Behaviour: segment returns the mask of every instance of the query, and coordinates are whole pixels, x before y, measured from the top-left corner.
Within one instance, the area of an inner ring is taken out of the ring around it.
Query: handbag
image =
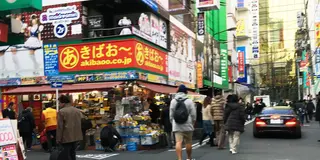
[[[68,159],[67,155],[63,152],[63,147],[61,145],[57,145],[57,147],[55,148],[53,148],[52,152],[50,154],[49,160],[59,160]]]

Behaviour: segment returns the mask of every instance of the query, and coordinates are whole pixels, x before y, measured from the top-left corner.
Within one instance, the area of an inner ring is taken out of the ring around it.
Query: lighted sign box
[[[196,3],[197,8],[201,11],[204,11],[217,10],[220,8],[220,0],[197,0]]]

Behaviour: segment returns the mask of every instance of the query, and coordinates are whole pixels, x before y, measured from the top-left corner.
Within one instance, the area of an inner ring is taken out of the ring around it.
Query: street
[[[318,122],[313,122],[303,127],[303,137],[300,139],[294,139],[282,134],[269,136],[258,139],[253,138],[252,133],[252,123],[247,125],[246,126],[246,131],[241,136],[241,142],[238,155],[231,155],[228,151],[228,149],[220,151],[216,148],[212,148],[208,146],[200,146],[197,144],[193,145],[195,149],[193,151],[193,158],[197,160],[203,160],[216,159],[231,160],[235,159],[240,160],[306,160],[304,159],[313,160],[319,159],[319,155],[318,152],[320,147],[320,143],[316,141],[320,138],[320,128]],[[92,151],[77,152],[77,159],[82,160],[125,160],[130,159],[151,160],[164,160],[162,159],[172,160],[176,159],[175,152],[167,149],[160,149],[160,150],[129,152],[123,152],[108,154],[102,152]],[[38,151],[27,152],[28,160],[40,160],[49,159],[49,154]]]

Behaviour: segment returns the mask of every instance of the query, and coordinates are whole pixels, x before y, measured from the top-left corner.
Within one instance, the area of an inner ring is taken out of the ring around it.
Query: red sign
[[[13,102],[14,104],[13,108],[15,112],[16,111],[17,113],[18,109],[18,103],[17,105],[18,100],[16,95],[6,95],[2,94],[1,98],[3,101],[2,105],[2,109],[6,109],[10,102]],[[7,91],[11,89],[15,89],[13,88],[3,88],[2,91],[2,93]]]
[[[228,72],[229,82],[233,82],[233,71],[232,68],[233,70],[232,66],[228,66]]]
[[[5,42],[5,44],[8,40],[8,25],[3,23],[0,23],[0,42]]]
[[[118,69],[125,68],[138,68],[152,72],[167,75],[167,54],[161,51],[134,39],[129,39],[127,40],[123,40],[102,42],[88,43],[79,44],[64,46],[59,46],[59,71],[62,72],[91,71],[98,70]]]
[[[238,51],[238,69],[239,73],[242,73],[243,75],[245,66],[244,61],[244,52]]]
[[[202,63],[201,62],[197,62],[197,88],[203,88],[203,76]]]

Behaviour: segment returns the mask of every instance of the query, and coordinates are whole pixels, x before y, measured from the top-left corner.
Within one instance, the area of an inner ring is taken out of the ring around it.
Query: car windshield
[[[293,110],[289,109],[265,109],[267,110],[263,110],[261,114],[294,114]]]

